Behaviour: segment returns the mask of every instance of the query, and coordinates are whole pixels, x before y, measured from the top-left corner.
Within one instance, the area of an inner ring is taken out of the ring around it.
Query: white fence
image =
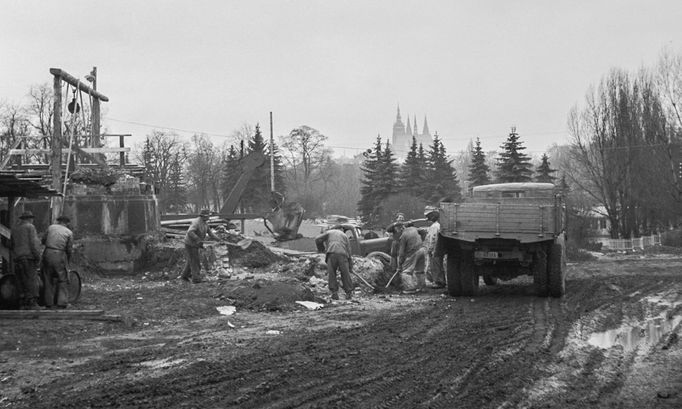
[[[622,239],[600,238],[598,241],[602,243],[603,247],[606,249],[618,251],[623,251],[640,249],[642,250],[648,247],[659,245],[661,245],[661,234],[652,234],[654,235],[630,239]]]

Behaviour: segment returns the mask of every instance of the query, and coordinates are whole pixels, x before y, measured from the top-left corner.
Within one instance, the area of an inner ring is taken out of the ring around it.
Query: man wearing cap
[[[427,206],[424,212],[425,217],[432,223],[428,229],[424,243],[424,247],[426,252],[426,278],[431,282],[430,285],[433,288],[444,288],[446,284],[443,268],[443,257],[436,250],[438,237],[440,229],[439,217],[440,213],[435,207]]]
[[[346,299],[352,299],[353,284],[350,275],[350,270],[352,267],[352,254],[348,236],[344,233],[341,226],[334,226],[326,232],[319,235],[315,238],[316,246],[319,252],[325,252],[328,275],[328,286],[333,300],[338,300],[338,283],[336,274],[337,270],[340,272],[342,285],[346,295]]]
[[[71,222],[68,216],[62,215],[57,218],[57,222],[49,226],[43,240],[45,247],[43,254],[43,271],[44,299],[46,307],[51,308],[55,306],[59,308],[67,308],[69,298],[68,289],[68,267],[71,260],[73,249],[73,232],[66,226]]]
[[[409,291],[418,290],[424,284],[425,254],[421,238],[418,228],[409,224],[405,226],[401,224],[397,224],[395,229],[399,236],[397,262],[397,270],[400,274],[401,278],[401,283],[404,290]]]
[[[28,309],[40,309],[37,301],[39,296],[38,269],[40,258],[40,243],[35,226],[33,225],[34,217],[32,211],[25,211],[19,217],[20,221],[11,231],[10,246],[15,264],[15,274],[18,278],[22,300],[22,307]]]
[[[181,275],[181,279],[185,281],[190,281],[190,273],[192,283],[201,283],[201,266],[199,254],[199,248],[203,248],[203,241],[206,235],[217,241],[221,241],[211,230],[208,224],[210,216],[210,211],[205,209],[200,212],[199,217],[193,220],[186,234],[184,241],[186,257],[186,263]]]

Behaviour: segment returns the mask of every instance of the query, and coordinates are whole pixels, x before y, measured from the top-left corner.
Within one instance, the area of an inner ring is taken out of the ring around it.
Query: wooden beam
[[[265,214],[261,213],[226,213],[224,214],[212,214],[209,223],[214,222],[216,218],[220,218],[230,220],[251,220],[265,217]],[[178,214],[176,215],[170,214],[161,215],[161,225],[170,225],[176,223],[188,223],[200,216],[199,215],[187,214]]]
[[[11,229],[2,224],[0,224],[0,236],[9,239],[11,235]]]
[[[99,148],[76,148],[72,149],[72,153],[79,152],[83,152],[91,154],[108,153],[125,153],[130,152],[131,148],[129,147],[103,147]],[[31,149],[9,149],[9,155],[33,155],[48,154],[53,151],[50,149],[46,149],[35,148]],[[62,152],[63,153],[69,152],[65,148]]]
[[[108,97],[89,87],[86,81],[82,81],[72,76],[66,72],[58,68],[50,68],[50,73],[56,77],[58,77],[62,79],[66,82],[74,87],[78,87],[79,89],[84,91],[90,95],[102,101],[107,102],[109,101]]]
[[[125,320],[119,315],[105,315],[103,310],[80,310],[59,309],[55,310],[0,310],[0,319],[36,319],[59,320],[86,320],[109,321],[114,321],[119,322]]]
[[[53,134],[51,139],[50,170],[52,181],[51,187],[56,191],[60,191],[61,185],[62,136],[62,77],[56,74],[53,79],[53,97],[54,101],[53,110]],[[62,208],[62,200],[58,198],[51,198],[50,201],[51,216],[49,220],[54,221],[61,214]]]

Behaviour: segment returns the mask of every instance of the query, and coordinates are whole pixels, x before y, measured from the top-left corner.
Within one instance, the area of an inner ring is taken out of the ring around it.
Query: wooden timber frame
[[[19,199],[23,197],[35,198],[60,196],[59,190],[44,187],[39,182],[39,178],[27,178],[9,174],[4,174],[0,173],[0,197],[6,199],[7,209],[4,220],[0,221],[0,257],[3,259],[2,268],[0,275],[14,272],[11,251],[6,247],[11,235],[11,227],[16,224],[18,217],[15,212],[15,206]]]
[[[105,102],[110,101],[107,97],[66,72],[58,68],[50,68],[50,72],[53,76],[54,101],[53,116],[53,134],[51,144],[50,170],[51,172],[52,186],[55,190],[59,191],[61,183],[61,168],[63,136],[62,131],[62,82],[66,82],[75,88],[78,92],[82,91],[88,93],[92,98],[92,144],[99,148],[101,143],[99,139],[100,131],[100,101]],[[61,198],[54,197],[52,203],[52,220],[55,220],[61,213],[63,204]]]

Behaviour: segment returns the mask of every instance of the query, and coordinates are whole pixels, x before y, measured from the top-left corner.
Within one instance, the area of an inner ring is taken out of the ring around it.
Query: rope
[[[69,166],[71,158],[73,139],[75,132],[75,119],[77,115],[77,111],[75,105],[73,112],[71,115],[71,127],[69,141],[67,158],[66,167],[63,186],[63,196],[66,196],[66,189],[68,180],[69,172]],[[80,93],[80,82],[78,79],[76,90]]]
[[[82,95],[82,91],[79,89],[80,108],[80,109],[82,116],[83,125],[85,128],[86,122],[85,112]],[[86,142],[86,146],[90,146],[87,143],[87,141],[83,141]]]

